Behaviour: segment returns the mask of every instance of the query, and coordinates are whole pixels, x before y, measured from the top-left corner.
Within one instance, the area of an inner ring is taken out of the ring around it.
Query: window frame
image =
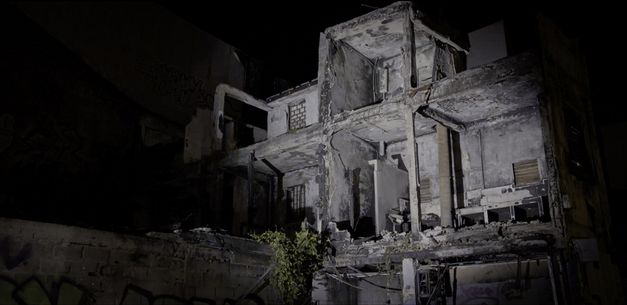
[[[290,103],[287,108],[288,119],[287,117],[288,129],[289,131],[293,131],[301,129],[307,126],[306,104],[306,100],[302,99],[297,102]],[[294,124],[293,120],[298,120],[297,123],[299,124]],[[295,116],[302,116],[302,118],[295,118]]]

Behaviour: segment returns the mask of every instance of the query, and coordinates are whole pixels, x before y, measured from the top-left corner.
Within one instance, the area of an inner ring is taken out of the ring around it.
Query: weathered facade
[[[216,214],[215,223],[235,234],[307,222],[315,231],[330,233],[335,248],[314,280],[313,300],[319,304],[394,303],[417,304],[613,304],[621,301],[618,279],[608,255],[607,206],[591,116],[585,70],[575,43],[563,36],[546,18],[538,17],[542,51],[522,53],[479,65],[476,55],[471,70],[464,67],[469,48],[430,28],[408,2],[399,2],[327,29],[320,35],[318,79],[261,101],[237,89],[225,86],[217,88],[212,111],[206,113],[203,127],[193,120],[187,128],[186,142],[196,146],[207,173],[211,208]],[[601,274],[609,275],[617,280],[601,286]]]
[[[136,236],[56,224],[0,218],[0,260],[2,268],[0,275],[0,304],[56,304],[60,305],[99,304],[105,305],[168,304],[194,305],[237,304],[274,304],[280,301],[279,295],[261,279],[267,279],[272,253],[268,247],[248,239],[219,234],[201,228],[180,234],[152,232],[146,236]]]

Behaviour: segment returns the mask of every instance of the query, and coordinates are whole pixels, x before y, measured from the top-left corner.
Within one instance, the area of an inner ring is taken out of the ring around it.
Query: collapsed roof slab
[[[434,38],[453,47],[459,51],[468,52],[447,37],[430,28],[420,20],[415,18],[411,3],[401,1],[390,5],[329,28],[324,31],[328,38],[345,43],[366,57],[372,60],[376,58],[390,58],[398,55],[402,52],[404,41],[412,36],[407,31],[409,22],[413,23],[414,36],[416,49],[431,44]]]
[[[475,124],[480,121],[538,105],[538,96],[541,91],[540,72],[534,67],[537,60],[533,54],[525,53],[520,55],[508,58],[470,70],[458,74],[453,77],[434,83],[432,87],[416,94],[411,101],[412,107],[420,108],[435,115],[439,115],[441,120],[449,120],[454,124]]]
[[[465,125],[486,119],[495,117],[509,113],[538,104],[538,95],[540,92],[540,86],[536,79],[530,75],[523,75],[525,76],[514,77],[480,88],[474,88],[439,99],[430,102],[428,107],[433,110],[445,114],[455,120]]]
[[[404,37],[404,29],[407,15],[411,12],[411,2],[396,2],[386,7],[376,10],[343,23],[330,27],[325,30],[325,34],[330,38],[337,41],[342,41],[370,59],[385,57],[391,57],[400,54],[401,47]]]
[[[344,130],[349,131],[361,138],[372,142],[389,141],[400,137],[404,137],[404,118],[402,114],[403,105],[399,103],[382,103],[369,106],[352,111],[340,113],[333,118],[331,125],[331,130]]]
[[[254,152],[256,160],[254,164],[256,170],[270,175],[274,175],[274,170],[268,167],[262,160],[265,159],[283,173],[306,167],[314,166],[318,166],[318,158],[317,153],[318,147],[322,142],[323,131],[319,123],[299,130],[295,132],[288,133],[242,148],[232,151],[223,159],[218,164],[220,167],[235,168],[248,165],[250,154]]]
[[[331,123],[332,130],[346,130],[362,139],[372,142],[394,142],[406,139],[404,111],[409,111],[405,105],[399,102],[390,102],[372,105],[352,111],[340,113],[334,117]],[[417,135],[433,132],[436,122],[428,117],[417,116],[415,122],[415,129]]]
[[[388,262],[398,263],[404,258],[413,258],[421,260],[454,260],[462,258],[477,258],[502,254],[515,254],[525,256],[532,256],[545,253],[552,247],[561,245],[559,234],[550,223],[530,223],[528,224],[493,224],[486,226],[469,227],[462,231],[454,232],[445,232],[439,235],[430,235],[425,237],[420,241],[408,242],[404,237],[394,241],[380,241],[346,245],[337,247],[337,253],[334,266],[338,267],[351,266],[384,264]]]

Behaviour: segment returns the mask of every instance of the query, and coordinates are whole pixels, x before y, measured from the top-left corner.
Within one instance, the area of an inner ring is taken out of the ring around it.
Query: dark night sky
[[[382,7],[395,1],[357,1],[353,0],[337,1],[285,2],[271,2],[261,1],[249,3],[235,0],[219,4],[183,3],[159,2],[164,6],[199,27],[257,58],[275,66],[279,75],[295,83],[303,82],[316,77],[318,36],[325,28],[348,20],[371,11],[376,7]],[[435,18],[446,20],[455,28],[467,32],[500,19],[506,14],[518,8],[496,4],[488,10],[482,6],[472,7],[466,4],[458,6],[446,1],[433,1],[413,4],[416,8]]]
[[[297,83],[315,78],[317,54],[318,34],[328,27],[366,13],[372,11],[374,7],[382,7],[395,1],[377,0],[313,1],[305,2],[261,1],[247,2],[235,0],[219,3],[190,2],[186,3],[160,1],[162,5],[199,27],[261,60],[274,65],[283,77]],[[611,8],[595,3],[595,7],[581,1],[562,2],[540,1],[446,1],[414,1],[414,7],[434,19],[444,20],[453,28],[461,32],[466,33],[504,18],[518,18],[526,16],[533,16],[533,12],[540,11],[546,12],[560,21],[574,34],[588,40],[591,36],[607,30],[613,21],[608,15],[612,13]]]
[[[327,27],[353,18],[393,2],[388,0],[300,1],[246,1],[232,0],[219,3],[211,2],[176,2],[160,1],[159,3],[200,28],[218,37],[271,66],[276,74],[295,85],[315,78],[317,69],[317,50],[319,33]],[[593,92],[596,100],[604,105],[609,105],[611,98],[609,94],[614,83],[606,77],[615,70],[606,68],[607,56],[604,49],[612,47],[613,34],[618,28],[620,10],[604,2],[560,1],[457,1],[445,0],[441,1],[414,1],[414,7],[433,19],[444,21],[452,28],[462,33],[469,32],[502,19],[519,20],[529,19],[538,11],[545,12],[559,22],[570,35],[580,38],[587,52]],[[612,121],[625,120],[614,111],[599,107],[600,115]],[[519,31],[523,33],[529,31],[528,24],[519,23]]]

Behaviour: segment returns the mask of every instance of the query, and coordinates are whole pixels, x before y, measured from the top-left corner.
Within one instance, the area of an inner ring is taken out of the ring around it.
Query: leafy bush
[[[274,259],[275,267],[272,281],[286,304],[293,304],[299,297],[303,297],[310,292],[311,282],[313,273],[322,267],[322,257],[321,252],[323,245],[319,236],[303,228],[299,231],[295,232],[294,236],[290,238],[286,233],[278,231],[267,231],[259,235],[251,235],[256,240],[262,242],[269,243],[274,253]]]

